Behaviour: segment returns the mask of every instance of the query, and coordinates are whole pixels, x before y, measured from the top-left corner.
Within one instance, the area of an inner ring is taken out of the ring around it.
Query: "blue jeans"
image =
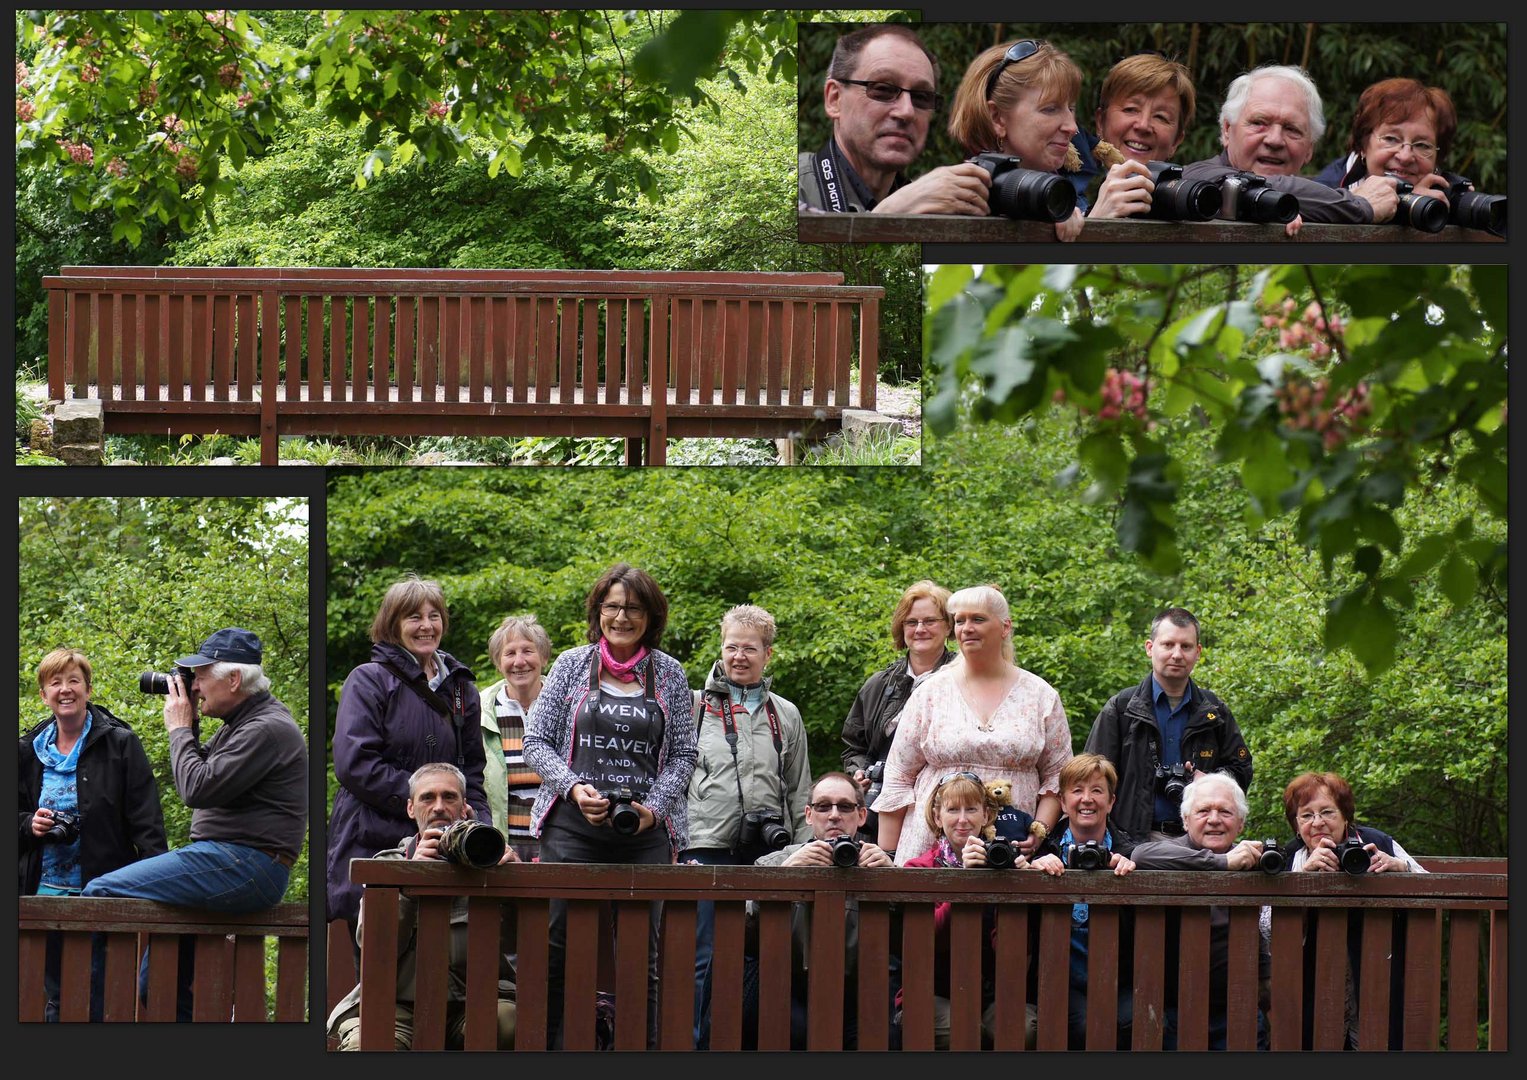
[[[232,914],[253,912],[269,908],[281,900],[289,880],[290,869],[262,851],[244,845],[220,841],[196,841],[184,847],[131,864],[92,880],[81,895],[145,899],[162,903]],[[177,972],[176,1022],[190,1022],[193,1003],[191,989],[194,935],[181,935]],[[139,974],[139,999],[147,999],[149,951],[145,950]]]

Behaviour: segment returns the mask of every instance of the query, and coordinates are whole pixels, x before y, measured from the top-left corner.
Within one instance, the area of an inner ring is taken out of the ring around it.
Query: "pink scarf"
[[[602,669],[618,681],[633,683],[639,681],[635,670],[648,655],[649,650],[644,646],[639,647],[635,654],[627,661],[616,660],[610,652],[607,640],[601,637],[598,646]]]

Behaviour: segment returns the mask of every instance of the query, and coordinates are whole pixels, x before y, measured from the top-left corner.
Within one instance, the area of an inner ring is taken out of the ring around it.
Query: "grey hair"
[[[512,637],[523,637],[531,643],[540,657],[543,668],[551,658],[552,644],[548,634],[534,614],[506,616],[491,635],[488,645],[490,663],[496,668],[503,648]]]
[[[236,672],[241,676],[241,691],[252,695],[270,690],[271,684],[268,677],[264,673],[261,665],[229,662],[216,662],[210,666],[209,677],[216,679],[223,679]]]
[[[1186,786],[1181,799],[1181,813],[1184,821],[1192,814],[1200,797],[1212,794],[1211,789],[1220,788],[1232,798],[1240,822],[1243,826],[1249,815],[1249,803],[1239,784],[1229,772],[1221,770],[1216,772],[1198,774],[1192,782]]]
[[[1219,114],[1222,144],[1225,137],[1225,127],[1238,121],[1255,83],[1263,78],[1280,78],[1296,84],[1305,94],[1312,143],[1318,142],[1326,129],[1323,105],[1316,85],[1304,69],[1291,65],[1264,65],[1239,76],[1231,83]]]
[[[467,789],[466,779],[462,770],[455,765],[448,762],[430,762],[421,766],[410,775],[408,783],[409,799],[412,800],[416,789],[426,776],[438,773],[452,775],[464,797]]]
[[[962,589],[952,594],[946,605],[952,628],[954,618],[958,613],[978,610],[992,614],[1000,620],[1011,620],[1010,607],[1003,593],[994,584],[983,584]],[[1003,643],[1003,655],[1010,661],[1015,661],[1015,654],[1010,634]]]

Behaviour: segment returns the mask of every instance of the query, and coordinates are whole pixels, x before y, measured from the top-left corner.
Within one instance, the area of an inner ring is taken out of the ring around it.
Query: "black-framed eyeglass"
[[[1020,62],[1036,54],[1047,43],[1042,40],[1022,39],[1010,46],[1004,56],[1002,61],[988,78],[985,96],[987,100],[991,99],[997,80],[1007,67]]]
[[[907,94],[914,108],[923,111],[932,111],[942,106],[943,98],[937,91],[906,88],[895,84],[875,80],[833,79],[839,83],[863,87],[867,96],[872,100],[882,103],[890,104],[896,102],[903,93]]]
[[[860,803],[845,801],[822,801],[807,804],[816,813],[825,815],[835,809],[841,814],[846,816],[855,813],[860,807]]]
[[[948,773],[939,779],[937,787],[941,788],[945,785],[957,779],[963,778],[971,781],[979,785],[983,783],[979,775],[969,770],[963,770]]]

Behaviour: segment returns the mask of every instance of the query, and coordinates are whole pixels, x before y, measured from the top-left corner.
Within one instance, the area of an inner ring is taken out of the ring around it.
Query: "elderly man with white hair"
[[[1150,841],[1136,846],[1130,856],[1139,870],[1218,871],[1244,871],[1257,869],[1263,847],[1261,841],[1237,839],[1250,810],[1244,793],[1230,772],[1201,773],[1185,789],[1181,803],[1185,835],[1161,841]],[[1228,1024],[1226,1008],[1229,956],[1229,907],[1224,905],[1210,906],[1209,1026],[1208,1048],[1225,1050]],[[1170,962],[1167,971],[1164,1048],[1177,1048],[1176,965]],[[1265,1010],[1271,961],[1265,942],[1259,949],[1259,988],[1258,1045],[1265,1048]],[[1178,924],[1175,918],[1169,922],[1165,957],[1178,956]]]
[[[1310,160],[1326,125],[1320,95],[1309,75],[1297,66],[1266,65],[1237,77],[1231,84],[1220,113],[1221,140],[1224,150],[1215,158],[1190,164],[1184,168],[1184,181],[1218,182],[1236,172],[1249,172],[1265,179],[1268,188],[1296,196],[1301,212],[1286,228],[1290,236],[1297,232],[1302,221],[1335,224],[1380,224],[1393,219],[1398,203],[1395,179],[1387,176],[1371,176],[1347,189],[1333,189],[1298,174]]]

